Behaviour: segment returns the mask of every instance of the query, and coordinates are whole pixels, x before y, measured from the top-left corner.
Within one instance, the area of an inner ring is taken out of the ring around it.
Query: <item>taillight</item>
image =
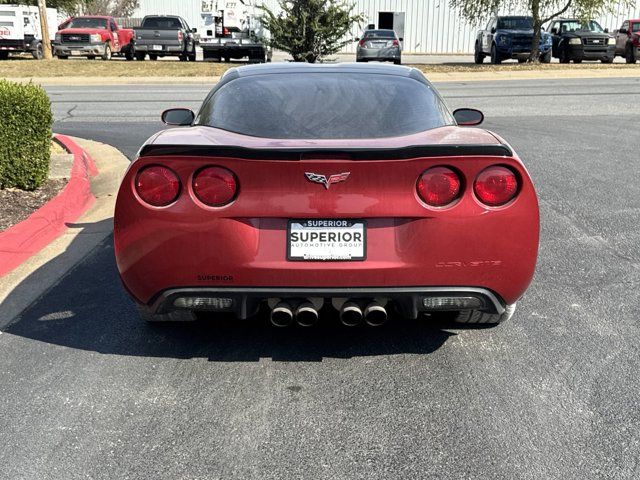
[[[361,47],[365,47],[365,40],[363,39],[359,41],[359,46]]]
[[[397,40],[393,40],[393,46],[399,46],[399,41]]]
[[[178,31],[178,40],[180,43],[183,39],[183,35],[182,31]]]
[[[445,206],[451,203],[459,197],[461,188],[461,180],[458,174],[453,170],[447,167],[441,166],[437,166],[429,169],[422,173],[418,180],[417,187],[417,191],[421,199],[430,206],[439,207]]]
[[[518,179],[515,173],[507,167],[499,166],[491,166],[479,173],[474,182],[474,191],[477,198],[483,203],[489,206],[500,206],[505,204],[512,200],[518,193],[519,185]]]
[[[180,181],[177,175],[167,167],[155,165],[144,168],[138,172],[135,182],[136,191],[142,200],[153,206],[165,206],[174,202],[178,197],[180,190]]]
[[[238,186],[235,175],[228,169],[221,167],[205,167],[197,172],[193,179],[193,191],[197,198],[206,205],[217,207],[222,206],[232,201],[236,195]]]

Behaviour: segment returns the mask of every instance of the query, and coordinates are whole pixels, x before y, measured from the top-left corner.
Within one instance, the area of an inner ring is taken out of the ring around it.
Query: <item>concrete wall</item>
[[[461,53],[472,53],[477,27],[462,21],[456,11],[450,8],[447,0],[356,0],[356,11],[364,14],[368,20],[365,24],[370,23],[378,24],[378,12],[405,12],[404,45],[404,52],[429,53],[433,54],[440,53],[452,54]],[[200,0],[140,0],[140,7],[134,16],[138,17],[150,14],[171,14],[183,16],[192,27],[198,28],[200,16]],[[640,18],[640,1],[637,6],[629,9],[619,5],[613,12],[598,19],[602,26],[612,31],[618,28],[625,18]],[[277,0],[264,0],[263,3],[273,10],[278,6]],[[345,46],[344,52],[355,52],[355,44]],[[363,28],[354,26],[353,37],[358,36]],[[518,14],[523,12],[503,12]]]

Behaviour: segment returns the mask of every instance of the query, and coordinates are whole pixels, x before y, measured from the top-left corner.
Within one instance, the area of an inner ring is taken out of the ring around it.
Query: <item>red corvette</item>
[[[119,191],[115,214],[115,255],[122,280],[146,321],[191,320],[198,311],[233,312],[241,319],[256,314],[261,305],[269,307],[273,325],[314,325],[320,308],[334,308],[345,325],[385,323],[390,308],[411,319],[423,313],[447,312],[462,323],[498,323],[509,318],[533,277],[539,240],[539,211],[534,185],[520,159],[504,140],[487,130],[472,127],[484,119],[478,110],[460,109],[450,113],[439,94],[418,70],[395,66],[348,64],[326,65],[283,64],[240,67],[229,70],[206,98],[197,114],[182,108],[163,112],[164,123],[185,126],[160,132],[146,142],[126,174]]]

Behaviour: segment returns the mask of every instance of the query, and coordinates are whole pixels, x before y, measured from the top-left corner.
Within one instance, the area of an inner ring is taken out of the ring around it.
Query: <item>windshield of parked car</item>
[[[352,73],[290,73],[257,75],[237,78],[222,86],[204,102],[195,123],[255,137],[290,139],[343,139],[380,138],[407,135],[454,123],[453,118],[439,97],[430,86],[414,79],[395,75]]]
[[[505,18],[499,18],[497,24],[497,29],[518,30],[526,30],[534,28],[533,27],[532,17],[507,17]]]
[[[155,17],[153,18],[148,18],[144,20],[141,26],[145,28],[166,29],[181,29],[181,24],[178,18],[174,18]]]
[[[395,32],[392,30],[369,30],[364,33],[364,38],[366,39],[379,38],[390,39],[394,39],[395,37]]]
[[[81,17],[72,19],[66,28],[84,28],[107,29],[107,20],[102,18]]]
[[[604,33],[604,29],[595,21],[582,22],[575,20],[577,21],[565,21],[560,23],[560,33],[568,33],[582,31],[586,31],[600,33]]]

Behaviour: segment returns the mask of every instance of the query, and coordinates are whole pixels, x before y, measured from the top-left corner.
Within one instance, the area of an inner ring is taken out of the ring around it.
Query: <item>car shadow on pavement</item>
[[[120,283],[113,255],[112,236],[109,236],[78,265],[4,329],[6,333],[56,345],[107,354],[188,359],[193,358],[206,358],[212,361],[235,362],[251,362],[266,358],[276,361],[318,362],[326,358],[348,358],[379,355],[410,354],[428,354],[438,349],[455,333],[447,330],[450,325],[435,322],[426,318],[413,321],[393,317],[385,326],[348,328],[341,325],[332,309],[322,312],[320,324],[312,328],[295,327],[279,329],[270,326],[266,312],[247,320],[238,320],[228,315],[207,315],[195,322],[175,324],[148,324],[139,319],[133,304]],[[31,281],[37,280],[38,270],[31,275]]]

